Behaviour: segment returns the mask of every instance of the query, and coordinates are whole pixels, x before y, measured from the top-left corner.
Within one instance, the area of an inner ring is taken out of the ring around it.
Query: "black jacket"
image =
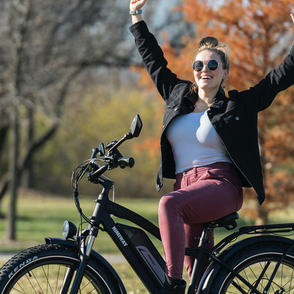
[[[272,102],[278,93],[291,86],[294,82],[294,45],[289,54],[278,68],[271,70],[267,76],[255,86],[246,91],[238,92],[237,90],[229,91],[227,98],[220,90],[217,94],[210,108],[207,112],[210,120],[213,126],[223,142],[232,161],[239,170],[243,187],[254,187],[260,204],[265,200],[265,195],[258,143],[257,115],[259,111],[266,109]],[[163,184],[163,177],[168,178],[175,178],[175,164],[171,146],[166,136],[166,129],[170,122],[175,116],[188,113],[193,111],[195,103],[198,98],[197,94],[191,90],[192,83],[189,81],[181,80],[167,68],[167,62],[164,57],[162,51],[153,35],[149,31],[144,21],[140,21],[129,28],[134,36],[137,48],[142,57],[145,66],[159,92],[166,103],[166,110],[164,116],[161,138],[161,161],[157,179],[157,190],[159,191]]]

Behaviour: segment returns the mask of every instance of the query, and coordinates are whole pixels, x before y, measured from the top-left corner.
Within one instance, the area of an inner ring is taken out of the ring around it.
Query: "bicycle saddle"
[[[206,225],[212,228],[221,227],[223,227],[227,229],[228,230],[232,230],[236,228],[237,226],[236,219],[239,219],[239,216],[237,212],[235,212],[230,214],[216,220],[206,223]]]

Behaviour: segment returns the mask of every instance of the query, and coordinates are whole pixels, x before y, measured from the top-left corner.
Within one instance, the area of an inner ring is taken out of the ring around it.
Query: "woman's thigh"
[[[231,165],[225,163],[221,163],[202,168],[195,168],[179,179],[178,178],[175,187],[179,189],[166,195],[162,199],[168,207],[173,207],[182,217],[185,223],[202,223],[214,220],[236,211],[237,211],[241,208],[243,201],[243,196],[241,184],[237,176],[232,169]]]

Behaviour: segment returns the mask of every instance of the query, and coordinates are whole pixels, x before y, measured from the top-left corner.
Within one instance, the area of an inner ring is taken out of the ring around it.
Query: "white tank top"
[[[192,168],[211,164],[217,162],[231,162],[231,161],[221,140],[212,125],[206,111],[201,113],[191,113],[179,116],[172,120],[167,130],[167,137],[172,147],[174,157],[176,166],[176,174],[183,172]]]

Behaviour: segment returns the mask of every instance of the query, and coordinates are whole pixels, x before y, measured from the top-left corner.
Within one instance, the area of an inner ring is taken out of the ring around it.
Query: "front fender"
[[[284,237],[276,236],[271,236],[265,235],[267,236],[256,236],[242,240],[231,245],[218,255],[218,259],[225,262],[234,254],[239,250],[244,247],[258,242],[265,241],[272,241],[272,240],[288,244],[289,246],[293,244],[293,240]],[[197,294],[210,294],[210,288],[215,277],[219,271],[222,267],[220,263],[216,261],[212,261],[203,275],[199,284]]]
[[[117,282],[120,288],[120,292],[123,294],[127,294],[125,287],[116,271],[115,270],[105,258],[97,252],[93,250],[92,250],[90,259],[96,259],[106,267],[113,277]],[[66,240],[59,238],[54,238],[47,237],[45,240],[46,244],[55,244],[62,245],[66,247],[73,247],[78,249],[78,244],[74,241]]]

